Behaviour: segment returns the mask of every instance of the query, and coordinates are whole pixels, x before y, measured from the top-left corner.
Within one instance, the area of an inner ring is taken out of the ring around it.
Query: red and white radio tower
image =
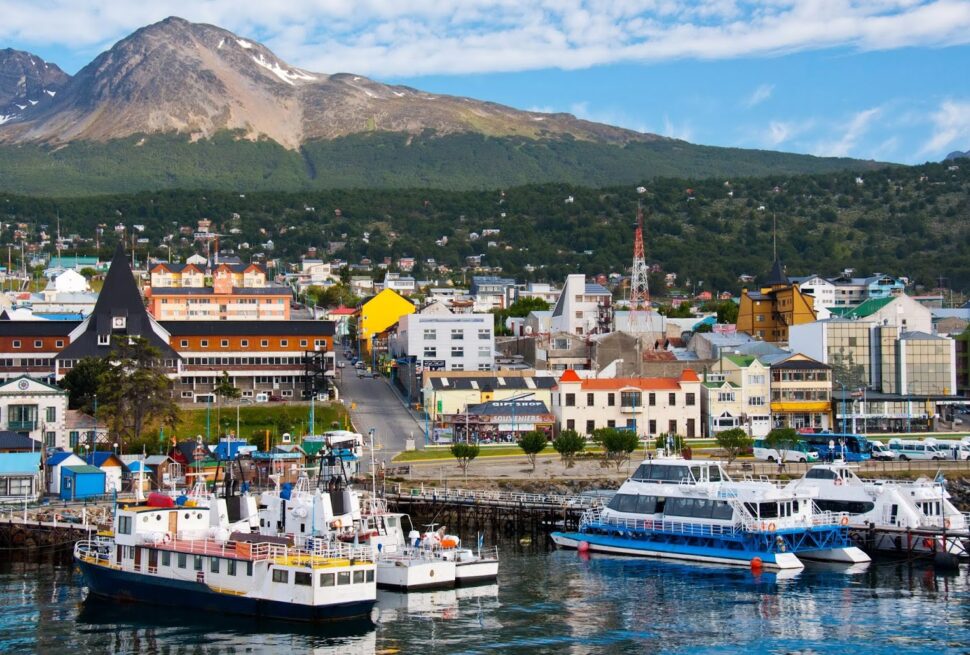
[[[631,333],[640,333],[648,331],[651,325],[651,309],[648,282],[648,271],[646,266],[643,239],[643,216],[641,204],[638,200],[634,247],[630,294],[630,308],[629,329]]]

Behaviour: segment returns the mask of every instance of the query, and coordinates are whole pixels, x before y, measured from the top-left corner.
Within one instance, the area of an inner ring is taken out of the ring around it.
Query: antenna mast
[[[638,199],[637,212],[637,222],[635,230],[633,265],[631,275],[629,329],[631,333],[641,333],[650,329],[651,310],[648,283],[648,272],[645,260],[645,253],[643,241],[643,215],[641,203]]]

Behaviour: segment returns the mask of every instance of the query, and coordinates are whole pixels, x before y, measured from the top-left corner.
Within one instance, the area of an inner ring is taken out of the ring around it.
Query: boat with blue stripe
[[[732,481],[719,462],[664,458],[643,462],[612,498],[607,506],[589,510],[583,515],[577,532],[554,532],[551,537],[559,547],[608,553],[782,569],[802,569],[805,559],[853,564],[869,562],[871,558],[849,541],[846,515],[819,511],[812,493],[791,491],[767,480]]]

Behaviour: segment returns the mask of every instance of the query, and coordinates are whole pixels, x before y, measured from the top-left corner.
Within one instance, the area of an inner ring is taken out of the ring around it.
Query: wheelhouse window
[[[288,571],[284,569],[274,569],[272,574],[272,578],[273,582],[277,583],[281,583],[285,584],[288,583]]]
[[[294,572],[294,584],[302,586],[312,586],[312,574],[309,572]]]
[[[337,585],[349,585],[351,582],[351,571],[343,571],[337,573]]]

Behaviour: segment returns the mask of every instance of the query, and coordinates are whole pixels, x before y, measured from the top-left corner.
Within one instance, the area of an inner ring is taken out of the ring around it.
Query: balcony
[[[8,422],[8,429],[12,431],[32,431],[37,429],[37,421],[33,420],[21,421],[16,421],[12,420]]]
[[[636,405],[622,404],[620,408],[621,413],[628,414],[633,414],[641,412],[642,406]]]

